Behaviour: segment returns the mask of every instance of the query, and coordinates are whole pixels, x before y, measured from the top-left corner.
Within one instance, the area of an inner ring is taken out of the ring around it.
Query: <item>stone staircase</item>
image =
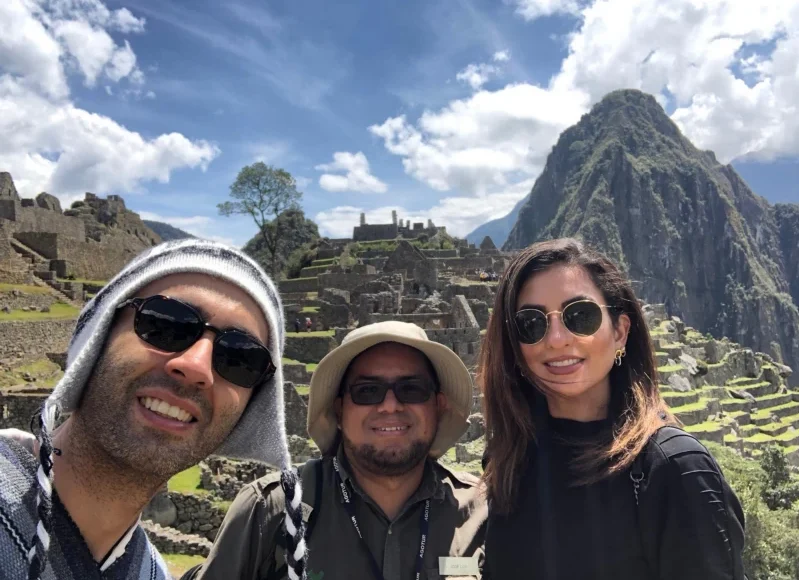
[[[729,446],[748,456],[757,457],[767,445],[777,445],[782,447],[789,462],[799,467],[799,391],[790,389],[785,380],[790,374],[790,369],[776,362],[766,354],[753,352],[729,341],[718,341],[701,335],[693,329],[683,326],[679,319],[673,318],[667,321],[655,319],[649,324],[656,352],[661,393],[671,410],[689,432],[701,439]]]
[[[49,260],[15,238],[10,238],[11,248],[28,264],[28,268],[37,286],[49,286],[54,293],[58,295],[60,301],[82,308],[84,295],[82,285],[69,282],[65,283],[58,281],[56,272],[51,269]]]

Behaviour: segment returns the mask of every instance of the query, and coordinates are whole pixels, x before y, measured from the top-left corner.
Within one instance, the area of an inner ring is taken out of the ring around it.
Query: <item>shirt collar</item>
[[[435,468],[435,461],[429,457],[425,461],[425,467],[422,480],[419,486],[406,503],[406,507],[428,499],[443,500],[445,491]],[[371,499],[360,487],[354,477],[350,473],[350,466],[348,461],[342,443],[339,447],[336,455],[342,480],[345,484],[349,483],[350,487],[360,496],[369,502],[373,503]],[[344,501],[343,497],[339,494],[340,503]]]
[[[130,542],[134,533],[139,525],[140,521],[140,517],[136,521],[120,539],[111,550],[99,564],[101,573],[105,571],[120,558],[125,554],[126,549]]]

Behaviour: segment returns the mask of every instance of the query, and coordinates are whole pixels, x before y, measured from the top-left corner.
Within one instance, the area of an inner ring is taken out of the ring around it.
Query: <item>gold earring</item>
[[[622,347],[621,349],[616,350],[615,355],[615,365],[617,366],[621,366],[622,362],[622,356],[623,358],[626,354],[626,347]]]

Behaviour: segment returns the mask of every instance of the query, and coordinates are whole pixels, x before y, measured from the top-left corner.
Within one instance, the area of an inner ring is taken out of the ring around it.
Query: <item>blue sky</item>
[[[363,210],[371,222],[388,221],[392,208],[405,218],[430,218],[459,236],[508,211],[528,192],[557,136],[609,90],[634,86],[658,95],[670,115],[700,147],[714,149],[722,161],[732,161],[756,192],[772,201],[799,201],[799,73],[794,65],[799,54],[799,0],[771,0],[771,11],[757,11],[732,0],[640,0],[632,11],[624,0],[435,0],[396,2],[141,0],[8,0],[0,10],[0,109],[13,113],[0,123],[0,133],[15,135],[0,147],[0,170],[10,170],[25,196],[46,189],[68,203],[88,191],[123,194],[130,209],[203,235],[242,245],[256,230],[248,218],[221,218],[215,212],[240,168],[259,159],[286,169],[298,179],[305,211],[331,236],[347,235]]]

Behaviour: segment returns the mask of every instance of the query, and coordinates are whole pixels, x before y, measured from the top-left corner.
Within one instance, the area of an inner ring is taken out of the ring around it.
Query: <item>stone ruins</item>
[[[417,323],[432,339],[454,350],[473,371],[493,305],[496,281],[511,258],[497,249],[489,237],[476,246],[451,236],[431,222],[408,224],[393,214],[389,224],[366,224],[363,215],[348,239],[322,239],[315,259],[297,278],[279,281],[286,316],[285,391],[290,448],[297,463],[320,454],[304,430],[309,383],[317,363],[355,327],[377,321],[399,320]],[[0,174],[0,427],[28,428],[30,418],[62,373],[66,348],[79,307],[134,254],[160,240],[117,195],[102,199],[90,194],[64,212],[55,197],[42,193],[34,200],[19,199],[9,174]],[[766,445],[781,445],[790,463],[799,466],[799,393],[786,384],[792,370],[771,358],[721,338],[702,335],[676,317],[670,317],[662,305],[645,305],[646,321],[653,337],[662,394],[687,430],[701,438],[733,447],[746,456],[757,456]],[[269,472],[264,465],[225,461],[211,457],[193,469],[190,489],[173,483],[150,503],[146,515],[148,531],[158,547],[170,552],[206,555],[230,501],[244,484]],[[475,392],[470,431],[440,461],[455,468],[479,473],[484,433],[479,393]]]

